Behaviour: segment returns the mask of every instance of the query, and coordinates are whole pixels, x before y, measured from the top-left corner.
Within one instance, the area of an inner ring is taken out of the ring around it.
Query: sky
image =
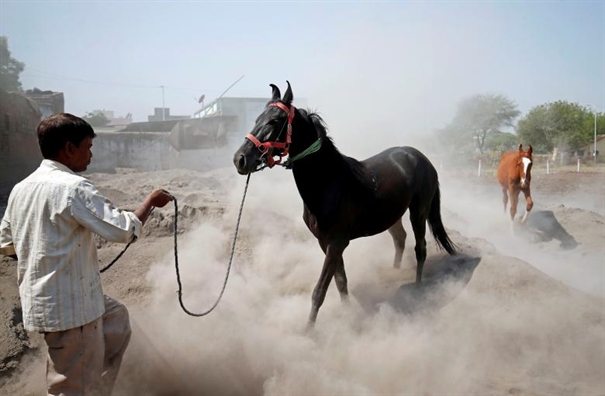
[[[163,101],[173,114],[191,115],[200,107],[196,99],[204,93],[207,102],[222,94],[234,81],[244,76],[225,96],[246,97],[270,97],[270,82],[285,89],[287,79],[292,85],[294,96],[321,113],[331,130],[343,135],[373,127],[420,131],[444,127],[454,116],[457,103],[468,96],[487,93],[502,94],[515,102],[522,114],[543,103],[565,100],[603,110],[605,103],[605,1],[418,1],[378,2],[346,1],[263,2],[71,1],[0,1],[0,34],[7,36],[12,55],[27,65],[21,77],[24,89],[36,88],[65,92],[65,110],[79,116],[96,109],[114,110],[116,117],[132,113],[135,121],[144,121]]]

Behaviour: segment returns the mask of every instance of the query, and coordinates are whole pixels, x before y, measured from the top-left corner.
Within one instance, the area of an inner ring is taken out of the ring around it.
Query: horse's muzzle
[[[239,174],[244,175],[248,174],[249,172],[246,168],[247,161],[245,155],[243,154],[236,154],[234,157],[234,164]]]

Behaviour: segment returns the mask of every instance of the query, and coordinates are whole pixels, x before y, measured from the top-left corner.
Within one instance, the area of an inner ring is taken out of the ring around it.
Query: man
[[[48,348],[47,365],[47,386],[49,395],[110,395],[131,333],[128,314],[125,306],[103,294],[94,233],[111,242],[127,243],[136,241],[153,207],[163,207],[173,198],[166,190],[154,189],[135,212],[123,211],[117,208],[86,179],[75,173],[85,171],[92,158],[91,148],[95,133],[87,122],[71,114],[63,113],[44,119],[37,128],[40,149],[44,158],[39,168],[13,188],[0,227],[0,253],[18,258],[18,279],[24,326],[27,330],[43,333]]]

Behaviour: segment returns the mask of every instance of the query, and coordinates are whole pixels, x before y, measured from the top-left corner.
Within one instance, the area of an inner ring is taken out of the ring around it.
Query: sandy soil
[[[115,395],[304,395],[436,394],[605,395],[605,295],[604,291],[605,231],[605,173],[560,172],[549,175],[535,173],[532,182],[536,206],[526,227],[516,226],[512,236],[508,218],[502,211],[499,187],[492,178],[456,177],[445,172],[441,175],[443,221],[462,254],[451,257],[437,250],[431,236],[423,284],[416,287],[411,227],[402,270],[390,267],[394,250],[388,233],[352,242],[344,256],[352,299],[349,305],[344,307],[332,285],[313,332],[304,333],[312,289],[319,275],[323,254],[301,220],[302,204],[288,170],[266,170],[252,176],[245,206],[232,271],[225,294],[216,311],[200,319],[187,316],[178,305],[172,239],[173,207],[156,210],[145,228],[145,237],[132,245],[117,265],[103,275],[105,292],[129,306],[134,332],[115,391]],[[214,303],[223,283],[245,179],[227,168],[204,173],[181,170],[141,173],[124,170],[117,174],[90,174],[90,179],[111,199],[124,208],[133,209],[153,187],[163,186],[179,200],[179,256],[186,308],[200,313]],[[0,394],[44,395],[44,348],[37,335],[27,335],[21,327],[14,262],[4,257],[0,262]],[[122,246],[99,241],[102,267],[120,252]]]

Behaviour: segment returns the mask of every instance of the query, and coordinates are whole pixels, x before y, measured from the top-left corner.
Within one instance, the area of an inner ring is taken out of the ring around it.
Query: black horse
[[[440,194],[437,172],[425,155],[411,147],[395,147],[362,161],[341,154],[327,135],[326,128],[319,115],[295,108],[292,104],[293,94],[289,83],[283,99],[278,88],[272,84],[272,99],[257,119],[252,131],[234,155],[234,163],[239,173],[244,175],[280,163],[282,158],[289,154],[289,158],[285,165],[292,169],[296,184],[304,203],[303,218],[307,226],[317,239],[325,255],[324,263],[321,274],[312,296],[312,307],[309,317],[309,326],[313,326],[333,276],[343,302],[348,300],[347,280],[344,267],[343,252],[351,240],[380,233],[388,229],[394,241],[395,249],[394,267],[400,268],[406,237],[401,218],[408,208],[416,242],[415,251],[417,262],[416,283],[421,282],[423,266],[426,258],[426,243],[425,236],[427,219],[433,234],[439,245],[451,254],[455,254],[456,247],[447,234],[442,222],[440,212]]]

